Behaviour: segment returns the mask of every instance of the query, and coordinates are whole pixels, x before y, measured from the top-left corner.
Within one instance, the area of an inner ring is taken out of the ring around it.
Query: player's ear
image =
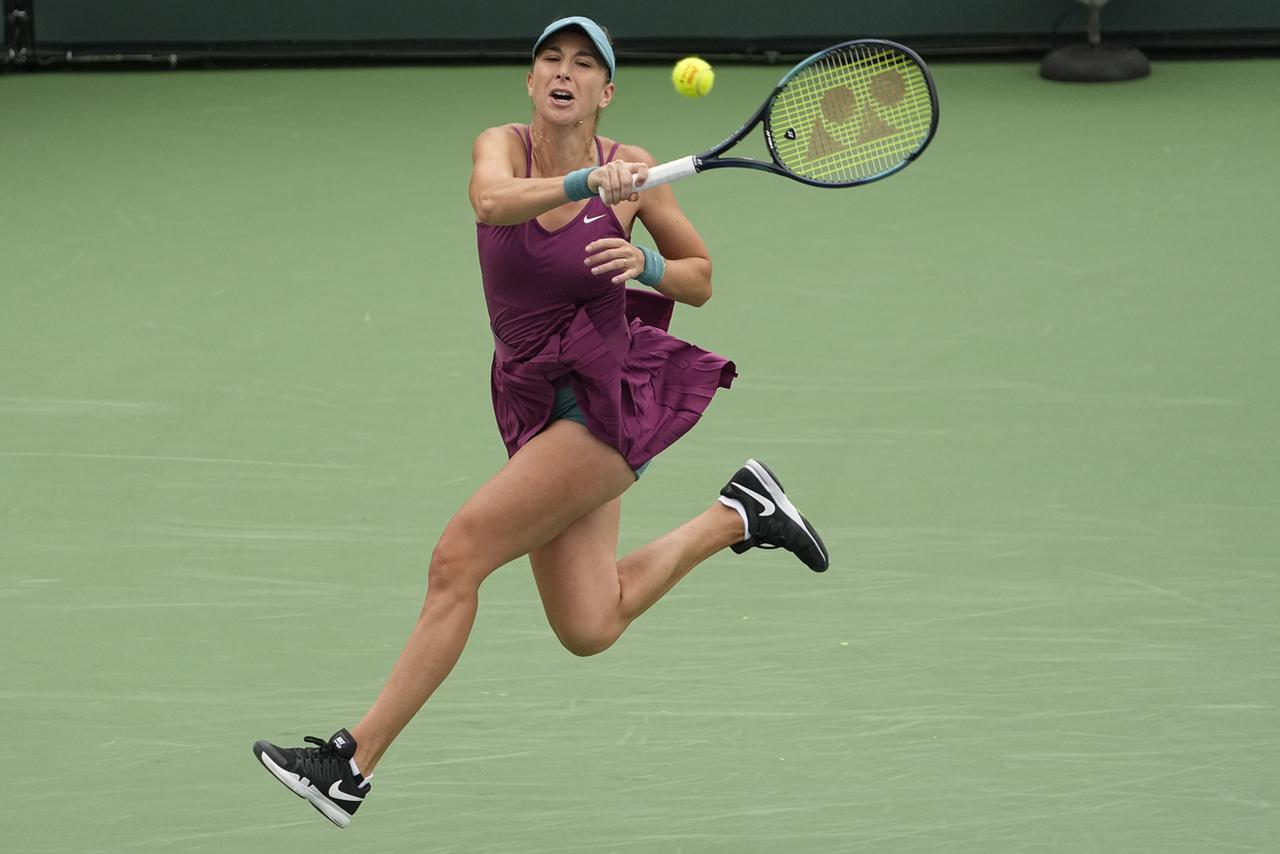
[[[533,96],[533,73],[531,69],[527,75],[527,88],[528,96],[531,97]]]
[[[609,82],[605,86],[598,104],[599,108],[605,108],[610,104],[616,90],[615,84]]]

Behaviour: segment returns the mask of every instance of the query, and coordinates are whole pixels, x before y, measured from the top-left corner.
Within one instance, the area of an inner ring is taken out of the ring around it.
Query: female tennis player
[[[548,619],[561,644],[579,656],[599,653],[695,566],[722,549],[786,548],[816,572],[828,568],[827,552],[818,535],[794,507],[769,469],[752,459],[739,469],[705,513],[618,561],[620,498],[654,457],[694,426],[717,390],[731,385],[734,363],[669,335],[665,330],[674,301],[700,307],[711,297],[711,263],[704,243],[682,212],[668,186],[636,194],[654,160],[645,150],[595,135],[599,114],[614,98],[614,53],[604,29],[585,17],[553,21],[536,41],[526,87],[534,108],[530,125],[501,125],[482,132],[474,143],[470,196],[476,214],[480,264],[495,348],[491,377],[494,413],[510,459],[449,521],[430,558],[426,599],[416,624],[382,692],[359,724],[302,748],[282,748],[261,740],[252,749],[267,771],[343,828],[370,791],[370,777],[386,749],[450,672],[463,650],[476,614],[480,583],[499,567],[527,554]],[[628,237],[638,217],[652,236],[657,248],[634,245]],[[632,279],[651,289],[627,288]]]

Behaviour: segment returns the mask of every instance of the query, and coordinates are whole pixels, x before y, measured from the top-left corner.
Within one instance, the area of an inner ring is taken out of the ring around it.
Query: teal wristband
[[[657,286],[663,279],[666,269],[666,261],[657,251],[646,246],[637,245],[644,256],[645,260],[644,268],[640,275],[636,277],[636,281],[648,286]]]
[[[577,201],[587,199],[595,194],[590,190],[588,182],[588,175],[593,171],[593,167],[585,167],[569,173],[565,176],[563,184],[564,192],[570,201]]]

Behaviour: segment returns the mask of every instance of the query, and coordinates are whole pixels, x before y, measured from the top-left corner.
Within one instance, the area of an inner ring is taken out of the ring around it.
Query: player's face
[[[614,86],[608,79],[608,69],[597,55],[589,38],[581,32],[571,30],[554,34],[546,42],[536,57],[528,77],[528,91],[536,112],[554,124],[574,124],[594,116],[597,110],[606,107],[612,99]]]

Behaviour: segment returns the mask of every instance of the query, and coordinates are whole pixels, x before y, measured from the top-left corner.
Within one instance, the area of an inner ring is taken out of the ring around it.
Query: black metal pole
[[[1139,79],[1150,74],[1150,62],[1138,48],[1127,45],[1102,42],[1101,23],[1101,10],[1110,0],[1079,0],[1087,9],[1086,34],[1088,41],[1056,48],[1043,57],[1040,66],[1040,75],[1047,79],[1068,82],[1113,82]]]

